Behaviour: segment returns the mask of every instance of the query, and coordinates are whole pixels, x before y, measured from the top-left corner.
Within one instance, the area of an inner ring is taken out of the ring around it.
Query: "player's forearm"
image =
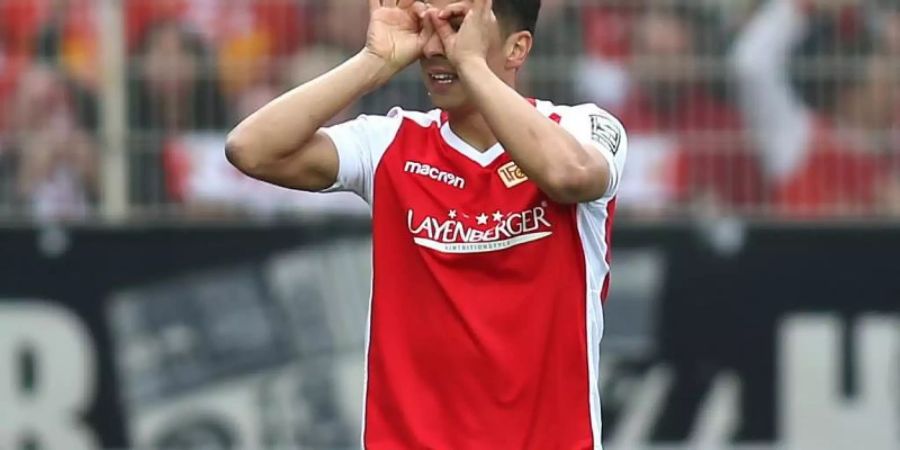
[[[381,60],[363,51],[331,71],[280,96],[241,122],[229,135],[229,148],[240,149],[243,159],[251,159],[263,165],[268,161],[279,161],[294,152],[301,151],[303,147],[323,125],[362,96],[387,82],[394,73]]]
[[[578,192],[579,188],[591,183],[587,178],[591,176],[594,161],[579,142],[561,127],[543,115],[516,91],[494,75],[483,60],[474,60],[460,65],[459,74],[471,97],[504,148],[520,169],[546,193],[556,200],[567,202],[580,201]]]

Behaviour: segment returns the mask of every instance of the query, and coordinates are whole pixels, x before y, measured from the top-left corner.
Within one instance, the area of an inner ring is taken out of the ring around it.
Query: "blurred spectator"
[[[286,54],[307,42],[310,36],[306,29],[309,21],[303,7],[307,2],[295,0],[126,0],[126,33],[131,47],[135,49],[150,27],[160,22],[176,21],[201,34],[206,41],[217,47],[230,40],[243,37],[247,31],[266,34],[267,51],[277,54]]]
[[[900,56],[900,4],[894,0],[883,0],[869,9],[869,20],[874,26],[877,37],[878,45],[884,50],[886,54],[896,57]]]
[[[890,66],[888,70],[895,74],[900,74],[900,2],[893,0],[883,0],[869,10],[869,23],[874,25],[876,37],[876,45],[884,52],[886,63]],[[898,94],[895,103],[893,124],[889,131],[891,135],[889,139],[891,148],[894,149],[893,156],[894,162],[900,164],[900,94]],[[900,82],[895,78],[895,86]]]
[[[47,68],[38,66],[23,74],[16,98],[15,145],[18,155],[18,169],[17,186],[21,198],[33,215],[40,219],[79,219],[87,216],[96,193],[97,173],[97,152],[96,144],[87,131],[79,126],[70,94],[64,81],[60,76]]]
[[[5,209],[14,206],[18,198],[17,177],[18,162],[14,144],[13,125],[16,95],[19,76],[31,58],[35,34],[40,18],[40,11],[37,3],[30,0],[0,0],[0,207]]]
[[[4,149],[7,144],[8,134],[10,131],[10,122],[12,118],[12,101],[21,70],[25,64],[25,59],[15,55],[8,51],[6,44],[0,37],[0,161],[3,160]]]
[[[590,4],[571,9],[578,19],[568,23],[580,23],[583,30],[583,36],[574,42],[583,43],[583,49],[574,55],[583,54],[575,64],[576,77],[574,81],[578,95],[586,96],[606,108],[615,110],[621,108],[629,91],[630,83],[628,71],[628,61],[632,53],[632,33],[635,17],[639,12],[634,5],[614,1],[611,6],[608,2],[597,5]],[[568,35],[567,24],[563,23],[556,35]]]
[[[0,39],[8,55],[23,56],[29,56],[33,55],[36,44],[37,33],[50,11],[50,4],[48,0],[0,0]]]
[[[97,36],[99,28],[97,2],[92,0],[51,0],[46,15],[41,22],[36,39],[36,55],[45,62],[57,64],[67,77],[88,89],[96,90],[100,73],[96,70],[98,62],[98,45]]]
[[[12,182],[15,178],[15,165],[11,149],[11,132],[9,122],[12,110],[11,99],[17,78],[18,68],[14,67],[15,63],[11,55],[5,52],[3,40],[0,38],[0,208],[10,207],[13,199],[15,190]]]
[[[226,125],[223,100],[215,80],[212,60],[206,47],[199,36],[188,31],[178,22],[160,22],[149,29],[140,46],[130,79],[132,99],[132,125],[141,130],[151,130],[168,133],[194,129],[223,129]]]
[[[257,82],[271,80],[279,76],[279,62],[299,49],[306,40],[301,22],[301,11],[296,2],[285,0],[234,0],[227,2],[215,0],[220,6],[214,40],[217,44],[220,75],[226,95],[233,95]]]
[[[246,177],[221,157],[225,139],[224,132],[184,133],[167,140],[163,156],[166,176],[166,190],[169,198],[185,206],[187,212],[194,217],[220,217],[238,212],[251,213],[256,217],[271,217],[286,213],[311,212],[336,212],[366,215],[368,211],[363,203],[352,195],[338,194],[323,196],[278,188]],[[285,60],[280,76],[267,82],[260,81],[244,89],[229,108],[238,119],[248,116],[284,91],[309,81],[343,62],[348,55],[337,46],[324,44],[312,46]],[[338,122],[350,119],[355,115],[354,108],[350,107],[332,121]]]
[[[881,53],[861,51],[866,42],[856,34],[860,28],[848,25],[849,9],[834,9],[840,2],[832,0],[769,0],[745,29],[736,46],[733,60],[738,79],[740,104],[760,152],[761,162],[772,189],[772,201],[778,213],[792,217],[817,217],[825,215],[873,214],[896,208],[898,186],[896,174],[890,164],[890,141],[885,139],[886,131],[891,128],[897,102],[897,72],[893,70]],[[812,55],[832,55],[827,65],[802,65],[799,75],[807,88],[796,93],[790,82],[788,62],[793,52],[802,47]],[[830,11],[839,21],[821,26],[816,12]],[[814,38],[811,44],[801,45],[810,37]]]
[[[23,68],[37,60],[63,74],[73,98],[72,104],[77,108],[76,115],[80,121],[91,129],[96,128],[97,114],[94,98],[99,78],[96,33],[98,26],[96,14],[96,2],[89,0],[0,0],[0,107],[9,99],[8,92],[14,84]],[[0,109],[0,129],[2,129],[7,108]]]
[[[98,36],[99,25],[98,20],[97,2],[90,0],[52,0],[48,2],[49,9],[37,31],[35,52],[38,60],[52,67],[64,76],[75,108],[75,115],[82,125],[93,131],[98,127],[98,109],[96,97],[100,82]]]
[[[814,217],[900,210],[900,152],[900,95],[896,92],[900,70],[900,4],[893,0],[738,0],[699,2],[651,0],[545,0],[533,55],[521,80],[531,95],[564,103],[595,102],[619,115],[629,130],[632,152],[619,197],[622,212],[652,217],[665,214],[690,215],[692,207],[709,207],[719,213],[768,211],[771,206],[787,217]],[[362,47],[368,22],[364,0],[124,0],[127,40],[132,201],[153,206],[176,200],[192,211],[252,204],[270,214],[306,207],[319,198],[239,184],[234,174],[214,163],[225,130],[269,100],[341,63]],[[100,92],[98,3],[94,0],[0,0],[0,180],[0,204],[16,198],[44,216],[76,216],[89,209],[93,195],[96,148],[90,137],[99,127],[97,96]],[[394,104],[417,110],[432,108],[417,64],[334,119],[341,122],[362,113],[382,114]],[[734,84],[727,77],[724,44],[741,31],[732,62],[740,75]],[[62,193],[72,196],[73,211],[60,211]],[[737,86],[739,109],[725,88]],[[66,138],[73,143],[65,152],[58,149]],[[59,186],[81,186],[70,191]]]
[[[279,60],[293,53],[307,42],[311,35],[306,12],[297,0],[130,0],[127,4],[127,26],[130,42],[135,46],[154,25],[163,22],[177,22],[187,30],[197,33],[211,48],[218,66],[219,77],[225,95],[231,97],[238,95],[246,88],[277,75]]]
[[[293,81],[297,78],[290,71],[301,69],[305,75],[302,81],[307,81],[337,65],[345,59],[342,54],[333,65],[322,67],[315,58],[314,53],[308,67],[322,71],[313,73],[305,67],[307,49],[323,47],[330,50],[332,46],[322,44],[327,40],[322,37],[313,38],[315,34],[314,27],[307,25],[311,7],[301,7],[299,2],[282,0],[255,0],[271,8],[275,5],[281,6],[281,11],[271,16],[272,20],[281,16],[283,29],[293,30],[288,37],[284,32],[262,37],[258,36],[265,28],[256,31],[245,29],[243,35],[240,31],[226,39],[219,39],[226,44],[219,46],[219,69],[227,99],[231,122],[236,123],[286,91],[300,84]],[[320,43],[306,45],[314,40]],[[251,2],[244,0],[245,7]],[[269,44],[279,42],[276,47]],[[236,26],[241,24],[234,20]]]
[[[579,83],[585,94],[618,115],[629,131],[629,172],[620,189],[619,200],[623,211],[651,215],[694,204],[719,210],[750,206],[759,201],[761,187],[753,159],[745,151],[740,139],[741,124],[737,112],[711,92],[716,66],[710,63],[712,53],[700,36],[708,37],[711,32],[704,24],[699,10],[689,6],[671,5],[637,8],[633,5],[591,12],[594,24],[588,27],[587,36],[596,36],[594,48],[587,53],[602,62],[586,66]]]
[[[222,130],[227,126],[225,104],[214,75],[214,64],[205,45],[199,36],[186,30],[180,23],[170,21],[158,23],[149,28],[140,45],[131,67],[129,82],[131,136],[133,193],[140,203],[158,203],[165,199],[165,176],[162,166],[162,151],[169,139],[176,139],[183,133],[196,130]]]
[[[528,95],[538,98],[551,100],[558,104],[574,104],[583,103],[584,99],[578,97],[578,90],[573,81],[579,80],[577,62],[585,47],[583,28],[590,23],[586,18],[588,9],[582,6],[580,0],[544,0],[536,30],[534,46],[524,71],[518,81],[521,88],[526,90]],[[594,79],[592,83],[603,85],[603,81]],[[559,67],[570,67],[563,72]],[[582,61],[597,61],[594,59],[582,59]]]

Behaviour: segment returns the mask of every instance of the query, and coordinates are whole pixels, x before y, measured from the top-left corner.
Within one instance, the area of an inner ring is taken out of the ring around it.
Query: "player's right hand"
[[[370,20],[365,50],[370,54],[379,58],[395,73],[400,71],[418,59],[422,54],[424,46],[432,36],[434,32],[431,21],[421,19],[427,7],[422,1],[408,0],[368,0],[370,11]]]

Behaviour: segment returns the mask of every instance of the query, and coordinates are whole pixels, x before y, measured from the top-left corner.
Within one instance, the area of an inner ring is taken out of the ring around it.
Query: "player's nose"
[[[435,33],[426,43],[423,49],[423,55],[427,58],[444,57],[445,53],[443,45],[439,37]]]

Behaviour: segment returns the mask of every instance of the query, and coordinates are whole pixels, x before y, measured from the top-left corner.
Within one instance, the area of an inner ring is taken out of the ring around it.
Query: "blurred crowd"
[[[523,78],[526,94],[563,103],[594,102],[620,116],[630,135],[629,163],[620,194],[621,214],[649,219],[703,215],[739,215],[793,219],[900,216],[900,1],[885,0],[545,0],[534,53]],[[357,207],[354,203],[303,196],[250,182],[233,171],[221,157],[225,131],[276,95],[333,67],[360,48],[365,38],[367,7],[363,0],[121,0],[126,52],[128,185],[129,201],[139,210],[177,211],[187,217],[232,214],[295,214],[306,209]],[[0,211],[48,219],[80,219],[92,216],[101,197],[100,169],[104,154],[100,109],[108,84],[103,82],[101,28],[111,15],[100,13],[104,0],[0,0]],[[415,70],[408,71],[384,89],[370,95],[335,120],[345,120],[361,113],[385,113],[392,105],[428,109],[428,98]]]

